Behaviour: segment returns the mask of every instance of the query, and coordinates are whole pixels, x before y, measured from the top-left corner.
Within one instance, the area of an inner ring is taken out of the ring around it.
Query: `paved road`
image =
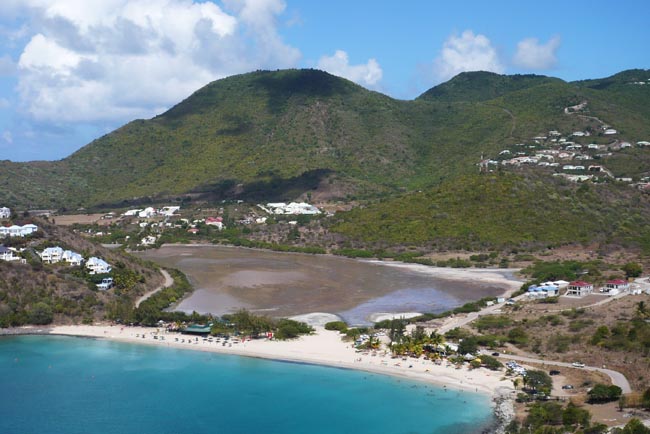
[[[153,295],[163,289],[170,287],[173,283],[173,279],[166,270],[160,269],[161,273],[164,277],[164,281],[163,285],[153,290],[146,293],[136,301],[135,305],[136,309],[140,304]]]
[[[566,367],[576,369],[582,369],[590,371],[596,371],[601,372],[609,376],[613,384],[619,386],[624,394],[631,393],[632,390],[628,381],[622,373],[608,369],[589,366],[585,366],[584,368],[574,368],[571,363],[532,358],[507,354],[501,354],[498,358],[524,362],[543,364],[553,366]],[[490,351],[484,351],[483,354],[490,354]]]

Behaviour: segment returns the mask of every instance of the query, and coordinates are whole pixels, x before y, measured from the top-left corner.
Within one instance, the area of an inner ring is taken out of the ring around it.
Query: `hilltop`
[[[647,79],[648,71],[625,72],[606,79],[568,83],[556,78],[528,75],[508,76],[482,72],[465,73],[429,90],[413,101],[401,101],[363,88],[351,82],[317,70],[254,71],[210,83],[153,120],[136,120],[94,141],[63,160],[52,162],[0,163],[0,200],[4,205],[38,208],[116,207],[168,198],[205,199],[239,198],[244,199],[293,199],[307,192],[318,192],[321,198],[369,198],[435,186],[442,181],[473,172],[482,155],[493,155],[505,146],[553,129],[573,131],[589,125],[588,115],[618,127],[621,139],[640,140],[650,136],[650,86],[634,84]],[[563,109],[588,101],[588,111],[579,116],[568,116]]]

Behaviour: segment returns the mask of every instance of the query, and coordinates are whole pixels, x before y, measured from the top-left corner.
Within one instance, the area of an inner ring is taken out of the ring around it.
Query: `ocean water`
[[[310,365],[281,362],[91,339],[43,336],[0,337],[0,433],[7,434],[130,434],[274,433],[283,434],[332,433],[381,434],[477,433],[488,427],[493,420],[488,396],[443,389],[420,383],[362,372]]]

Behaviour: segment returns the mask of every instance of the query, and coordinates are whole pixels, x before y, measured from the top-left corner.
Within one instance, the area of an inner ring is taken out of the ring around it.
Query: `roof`
[[[613,279],[615,280],[611,280],[607,281],[607,284],[621,285],[629,283],[627,281],[620,279]]]
[[[570,283],[569,286],[580,287],[584,287],[593,286],[592,284],[584,281],[574,281]]]
[[[206,325],[194,324],[181,329],[182,334],[183,333],[184,333],[207,334],[211,332],[211,325]]]

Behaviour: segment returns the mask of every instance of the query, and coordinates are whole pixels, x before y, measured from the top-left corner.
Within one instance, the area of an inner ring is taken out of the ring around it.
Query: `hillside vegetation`
[[[569,83],[553,78],[529,75],[504,76],[485,72],[465,73],[424,93],[414,101],[401,101],[365,89],[349,81],[315,70],[287,70],[270,72],[260,71],[226,78],[207,85],[165,113],[150,120],[136,120],[96,140],[61,161],[20,163],[0,161],[0,202],[10,206],[66,208],[125,205],[130,202],[188,195],[194,198],[293,199],[308,191],[320,190],[325,198],[367,198],[430,187],[455,177],[472,173],[481,156],[496,153],[504,146],[555,129],[573,131],[595,122],[586,116],[595,117],[620,129],[622,137],[637,140],[650,136],[650,87],[631,85],[632,75],[642,77],[647,71],[626,72],[603,80]],[[564,108],[588,100],[587,110],[579,116],[565,115]]]
[[[489,174],[477,174],[459,177],[434,188],[389,199],[340,215],[330,230],[343,234],[352,242],[379,247],[386,245],[413,245],[441,249],[457,249],[474,250],[515,246],[535,248],[567,244],[601,242],[605,244],[617,243],[641,247],[650,252],[650,202],[646,196],[627,186],[577,184],[552,178],[543,178],[532,175],[525,176],[506,172]]]
[[[36,220],[40,236],[21,239],[5,239],[3,243],[26,249],[20,254],[26,259],[26,263],[0,261],[0,327],[20,326],[24,324],[75,323],[89,323],[106,318],[112,305],[118,303],[132,306],[137,296],[161,284],[162,278],[157,268],[121,251],[105,249],[64,228],[55,226],[44,220]],[[115,281],[116,286],[106,291],[98,291],[95,285],[95,276],[89,275],[84,267],[72,267],[65,263],[51,264],[43,263],[37,253],[48,247],[58,246],[78,252],[86,257],[95,256],[103,258],[113,266],[111,274]]]

